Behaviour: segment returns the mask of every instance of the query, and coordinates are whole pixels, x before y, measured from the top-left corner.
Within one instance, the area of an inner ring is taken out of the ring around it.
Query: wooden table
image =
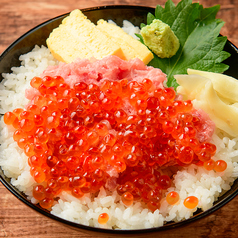
[[[76,8],[86,8],[95,6],[119,4],[122,5],[137,5],[154,7],[158,4],[164,5],[165,0],[101,0],[36,0],[32,1],[22,0],[0,0],[0,53],[2,53],[7,47],[10,44],[24,33],[44,21],[54,17],[68,12]],[[61,225],[47,218],[40,215],[26,206],[16,198],[0,183],[0,237],[27,237],[44,238],[48,237],[55,238],[79,237],[80,238],[92,236],[71,229]],[[162,236],[167,238],[188,237],[204,237],[211,238],[238,237],[237,231],[238,229],[238,196],[221,209],[209,216],[195,223],[193,223],[182,229],[169,231]],[[222,34],[227,36],[229,40],[238,46],[238,0],[200,0],[199,2],[207,8],[216,4],[220,4],[221,8],[218,14],[219,18],[223,19],[226,23],[221,32]],[[178,0],[174,0],[174,4],[178,3]]]

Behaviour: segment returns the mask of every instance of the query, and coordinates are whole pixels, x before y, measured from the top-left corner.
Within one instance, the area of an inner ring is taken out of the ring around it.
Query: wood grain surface
[[[158,4],[164,5],[165,0],[85,0],[30,0],[0,0],[0,54],[14,41],[23,34],[42,22],[54,17],[68,12],[76,8],[85,8],[106,5],[132,5],[149,6],[154,7]],[[98,236],[93,236],[77,231],[73,230],[43,216],[30,209],[16,198],[0,183],[0,237],[11,237],[62,238],[78,237],[81,238],[92,237],[96,238]],[[154,237],[174,238],[191,237],[221,238],[228,237],[238,237],[238,196],[222,208],[211,215],[205,218],[180,229],[169,231],[162,235],[154,235]],[[222,5],[217,16],[226,22],[220,33],[226,35],[231,42],[238,46],[238,0],[200,0],[199,2],[205,7],[209,7],[218,4]],[[178,0],[174,0],[173,3],[178,3]]]

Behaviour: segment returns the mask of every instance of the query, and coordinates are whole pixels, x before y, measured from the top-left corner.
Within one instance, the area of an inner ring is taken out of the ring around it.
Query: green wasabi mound
[[[145,45],[147,45],[150,50],[155,53],[158,57],[163,58],[169,58],[175,55],[178,50],[180,46],[179,40],[178,39],[175,35],[173,31],[171,30],[170,26],[157,19],[154,19],[152,23],[149,25],[147,25],[141,29],[141,34],[143,38]]]

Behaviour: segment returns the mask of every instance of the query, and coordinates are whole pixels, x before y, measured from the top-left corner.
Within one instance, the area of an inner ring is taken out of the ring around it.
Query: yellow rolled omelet
[[[135,39],[124,31],[123,29],[116,25],[111,23],[105,22],[107,21],[100,19],[97,23],[97,28],[99,29],[110,37],[112,41],[116,42],[122,49],[125,56],[127,60],[135,58],[139,58],[140,59],[146,64],[148,64],[154,57],[151,51],[143,44],[139,41]]]
[[[119,45],[111,41],[103,32],[96,28],[95,24],[92,23],[80,10],[76,9],[77,10],[72,11],[68,17],[64,18],[60,26],[52,31],[49,37],[46,42],[49,49],[53,55],[57,60],[69,63],[73,61],[77,58],[89,58],[93,57],[97,59],[101,59],[106,56],[111,55],[115,55],[123,59],[125,59],[124,53]]]
[[[70,13],[70,15],[63,19],[63,20],[59,27],[55,28],[51,33],[46,42],[48,47],[52,54],[57,60],[70,63],[77,58],[86,58],[88,59],[93,58],[100,59],[110,55],[115,55],[124,60],[128,60],[138,58],[142,60],[146,65],[154,57],[151,51],[143,44],[125,32],[118,26],[109,23],[100,19],[96,25],[89,20],[80,10],[76,9]]]

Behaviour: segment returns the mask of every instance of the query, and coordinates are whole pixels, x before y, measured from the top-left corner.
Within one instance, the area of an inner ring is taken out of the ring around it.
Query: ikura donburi
[[[132,71],[131,66],[117,69],[117,78],[108,76],[106,80],[102,73],[98,73],[95,81],[85,79],[69,83],[61,75],[53,76],[45,75],[41,77],[35,77],[30,81],[34,92],[29,103],[24,110],[19,108],[5,114],[4,121],[7,125],[11,125],[15,128],[14,139],[27,156],[31,174],[37,183],[33,190],[33,196],[38,200],[43,208],[50,208],[61,191],[69,191],[73,196],[80,198],[86,193],[97,193],[102,186],[109,190],[116,189],[122,201],[126,206],[130,206],[134,201],[144,201],[152,212],[160,207],[160,202],[173,182],[170,171],[171,166],[178,168],[192,164],[196,164],[210,170],[214,169],[219,172],[226,170],[226,162],[221,160],[216,162],[212,159],[216,152],[216,146],[209,142],[215,126],[202,111],[194,109],[191,101],[180,100],[173,88],[165,88],[156,81],[156,76],[153,75],[153,80],[142,75],[140,81],[125,77],[127,71]],[[168,204],[175,204],[179,199],[179,195],[175,192],[167,195]],[[140,71],[134,62],[134,72]],[[198,204],[193,197],[192,205],[187,207]],[[100,218],[103,224],[105,218]],[[143,70],[149,70],[148,66]]]

